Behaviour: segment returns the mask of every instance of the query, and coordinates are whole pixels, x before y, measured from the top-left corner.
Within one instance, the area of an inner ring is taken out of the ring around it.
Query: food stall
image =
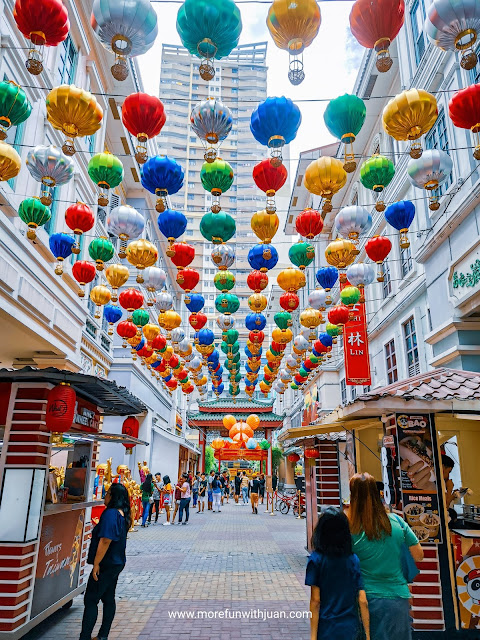
[[[279,441],[307,444],[309,449],[318,449],[306,456],[306,479],[307,505],[314,513],[307,521],[309,539],[324,504],[319,503],[314,478],[332,466],[333,454],[327,465],[321,458],[322,438],[343,432],[346,438],[345,456],[337,462],[337,474],[350,476],[356,472],[368,472],[378,480],[386,503],[394,511],[402,515],[418,536],[424,549],[426,559],[419,565],[420,573],[412,585],[411,613],[417,638],[479,638],[480,629],[480,475],[478,468],[480,445],[480,373],[441,368],[361,395],[353,402],[323,417],[315,424],[290,429],[281,434]],[[445,452],[454,462],[453,470],[442,466],[442,456]],[[447,505],[447,492],[453,484],[453,501]]]
[[[102,424],[104,415],[139,415],[146,410],[144,405],[126,389],[101,378],[49,368],[40,370],[27,367],[19,371],[1,369],[0,377],[0,639],[14,639],[21,637],[60,607],[70,605],[73,598],[84,590],[86,578],[86,555],[92,527],[91,508],[103,503],[101,499],[94,499],[93,485],[97,467],[100,443],[105,440],[127,444],[148,444],[129,435],[102,433]],[[53,416],[64,421],[61,433],[51,433],[48,428]],[[64,399],[73,398],[73,407]]]

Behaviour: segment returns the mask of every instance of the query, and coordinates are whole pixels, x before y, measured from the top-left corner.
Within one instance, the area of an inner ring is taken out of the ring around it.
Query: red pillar
[[[206,442],[206,436],[204,432],[203,431],[199,431],[199,446],[201,451],[199,465],[199,472],[204,474],[205,470],[205,464]]]
[[[269,447],[268,452],[268,456],[266,462],[266,475],[272,475],[273,471],[272,466],[272,430],[270,429],[266,429],[265,432],[265,438],[269,441],[271,446]]]

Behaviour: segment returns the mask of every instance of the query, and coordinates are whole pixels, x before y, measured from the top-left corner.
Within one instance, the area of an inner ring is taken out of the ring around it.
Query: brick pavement
[[[291,619],[289,613],[307,611],[309,604],[307,590],[303,584],[306,559],[305,542],[305,521],[295,519],[292,514],[271,516],[265,513],[265,506],[260,505],[258,515],[253,515],[249,506],[236,506],[230,502],[219,515],[209,512],[199,515],[191,510],[190,525],[164,527],[157,524],[130,534],[127,546],[127,565],[120,577],[117,592],[117,612],[109,640],[277,640],[281,639],[310,640],[308,619]],[[74,640],[78,638],[83,607],[81,598],[76,598],[70,610],[58,612],[25,636],[25,640]],[[227,609],[227,615],[251,615],[251,610],[264,612],[266,619],[243,618],[217,617]],[[174,619],[168,614],[175,611],[205,617],[193,619]],[[285,612],[286,618],[281,618],[277,612]]]

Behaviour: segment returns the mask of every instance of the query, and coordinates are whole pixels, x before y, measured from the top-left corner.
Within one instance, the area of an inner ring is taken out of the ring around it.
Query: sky
[[[300,102],[306,100],[330,99],[352,90],[364,50],[351,35],[349,27],[349,18],[352,2],[341,0],[320,3],[322,20],[319,33],[310,47],[303,54],[305,80],[298,86],[291,85],[287,78],[289,57],[287,52],[277,48],[271,38],[265,22],[269,4],[256,2],[238,5],[241,11],[243,27],[240,44],[267,41],[268,89],[268,96],[285,95],[298,103],[302,113],[302,124],[290,152],[292,172],[296,167],[295,160],[301,151],[311,149],[334,141],[324,125],[323,113],[328,102]],[[145,91],[158,96],[160,68],[161,44],[182,44],[175,28],[176,16],[180,3],[162,0],[152,3],[157,12],[159,32],[155,45],[148,53],[138,58]],[[168,100],[165,104],[168,116]]]

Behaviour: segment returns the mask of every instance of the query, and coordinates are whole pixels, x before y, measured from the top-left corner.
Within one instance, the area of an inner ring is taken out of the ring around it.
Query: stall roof
[[[113,381],[89,375],[61,370],[51,367],[43,369],[37,369],[27,366],[20,370],[0,369],[0,383],[25,382],[44,382],[56,384],[62,382],[69,383],[81,397],[91,402],[100,408],[105,416],[137,415],[147,411],[147,407],[124,387],[120,387]]]

